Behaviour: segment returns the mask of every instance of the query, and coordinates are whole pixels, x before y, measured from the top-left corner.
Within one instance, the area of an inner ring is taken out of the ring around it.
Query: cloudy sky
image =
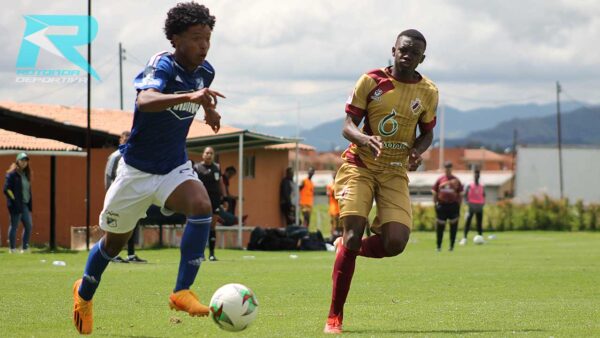
[[[344,103],[357,78],[365,71],[387,65],[391,57],[391,48],[398,33],[407,28],[418,28],[428,39],[427,58],[419,70],[438,84],[442,102],[462,110],[507,104],[553,102],[555,98],[555,81],[559,80],[563,86],[565,99],[575,99],[591,104],[600,104],[600,0],[523,0],[519,1],[437,0],[370,0],[208,0],[203,2],[217,18],[208,59],[216,69],[217,75],[213,87],[229,97],[219,105],[225,124],[292,124],[298,121],[305,128],[343,116]],[[102,78],[100,82],[93,80],[93,107],[119,108],[118,43],[122,42],[128,58],[124,61],[125,109],[132,109],[135,94],[130,82],[155,52],[172,49],[162,30],[166,13],[177,1],[159,0],[94,0],[92,14],[99,23],[98,35],[93,42],[93,66]],[[86,86],[82,84],[25,84],[16,82],[16,61],[25,27],[24,15],[41,14],[87,14],[86,0],[21,0],[11,2],[12,9],[0,12],[0,42],[4,49],[0,61],[0,100],[86,106]],[[67,60],[41,50],[37,67],[68,69],[75,68]],[[85,46],[79,49],[85,57]]]

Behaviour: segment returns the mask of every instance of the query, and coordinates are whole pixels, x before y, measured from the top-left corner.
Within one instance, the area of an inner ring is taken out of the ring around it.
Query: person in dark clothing
[[[285,226],[296,225],[295,204],[295,199],[296,193],[295,184],[293,180],[294,172],[292,168],[288,167],[286,170],[285,175],[280,184],[280,209],[284,218]]]
[[[105,170],[105,190],[107,191],[116,178],[119,165],[122,155],[119,149],[117,149],[108,157]],[[128,255],[126,259],[121,258],[121,256],[117,256],[113,258],[113,262],[123,263],[127,263],[131,262],[136,263],[147,263],[147,260],[142,259],[135,254],[135,241],[138,236],[139,228],[139,224],[137,224],[134,229],[132,234],[127,243],[127,249]],[[131,133],[128,131],[123,131],[120,136],[119,142],[120,146],[126,144]]]
[[[226,211],[231,214],[235,215],[236,204],[238,197],[231,194],[229,190],[230,183],[230,179],[231,179],[236,175],[237,171],[235,167],[230,166],[225,169],[222,176],[224,187],[224,194],[223,201],[227,203]]]
[[[19,153],[7,172],[3,191],[6,196],[8,209],[10,217],[10,223],[8,235],[10,248],[9,253],[16,253],[16,234],[19,222],[23,223],[24,229],[22,239],[22,246],[21,253],[28,251],[32,225],[32,216],[31,218],[32,206],[31,177],[31,169],[29,163],[29,159],[26,153]]]
[[[436,210],[436,218],[437,252],[441,251],[441,246],[446,222],[449,221],[450,225],[450,243],[449,250],[453,251],[457,233],[463,187],[460,181],[456,176],[452,175],[452,163],[448,161],[444,164],[445,170],[445,174],[440,177],[435,183],[432,189],[433,199]]]
[[[220,213],[221,204],[225,189],[221,175],[220,167],[218,163],[214,162],[215,153],[213,147],[206,147],[203,153],[201,162],[194,165],[194,169],[205,187],[212,205],[213,215],[209,237],[209,261],[216,261],[217,259],[215,255],[216,233],[215,228],[218,217],[217,217]]]

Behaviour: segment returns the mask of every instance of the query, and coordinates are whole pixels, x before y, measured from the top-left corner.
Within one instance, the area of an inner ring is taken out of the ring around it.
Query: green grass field
[[[467,245],[452,252],[434,252],[434,233],[414,233],[406,252],[395,258],[379,260],[359,258],[345,313],[345,330],[349,335],[370,337],[391,336],[488,336],[499,337],[522,335],[541,337],[583,336],[600,336],[600,233],[513,232],[496,234],[498,238],[482,246]],[[255,323],[238,336],[274,337],[320,337],[328,310],[331,290],[330,276],[334,255],[329,252],[293,252],[299,257],[292,259],[289,252],[258,252],[222,250],[217,252],[220,262],[204,262],[194,288],[206,303],[218,287],[228,282],[238,282],[253,288],[259,301],[259,316]],[[95,322],[94,335],[108,337],[160,337],[225,336],[234,335],[220,330],[210,319],[192,317],[168,310],[167,299],[174,282],[178,261],[178,251],[173,249],[138,251],[139,255],[152,263],[144,265],[110,264],[95,297]],[[65,337],[77,335],[71,321],[72,282],[81,275],[87,253],[46,253],[8,254],[4,247],[0,252],[0,337]],[[65,267],[51,265],[55,259],[67,262]]]

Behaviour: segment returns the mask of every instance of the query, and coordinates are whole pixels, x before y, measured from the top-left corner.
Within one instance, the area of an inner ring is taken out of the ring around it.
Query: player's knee
[[[353,251],[357,251],[360,249],[362,242],[362,238],[360,237],[355,233],[351,231],[349,231],[345,234],[343,243],[346,248]]]
[[[386,253],[390,256],[394,256],[398,255],[403,252],[406,246],[407,242],[407,241],[400,238],[396,238],[398,239],[390,239],[384,242],[384,249]]]
[[[210,200],[202,199],[204,198],[196,198],[191,200],[191,202],[189,206],[188,216],[191,215],[208,215],[212,214],[213,207],[212,206]]]

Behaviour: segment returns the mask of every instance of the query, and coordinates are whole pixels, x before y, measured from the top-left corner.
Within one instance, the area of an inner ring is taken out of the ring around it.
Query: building
[[[517,148],[516,184],[516,192],[515,196],[518,201],[525,202],[529,201],[532,196],[538,196],[547,195],[554,198],[560,198],[561,194],[560,189],[561,185],[559,163],[559,153],[557,147],[541,146],[522,146]],[[581,200],[585,203],[600,203],[600,147],[586,147],[562,146],[563,196],[573,202]]]
[[[484,148],[477,149],[455,148],[444,148],[443,161],[452,161],[455,170],[471,170],[476,167],[486,171],[494,171],[513,170],[513,159],[512,155],[500,154],[491,151]],[[429,148],[423,155],[423,164],[421,170],[427,171],[430,170],[437,170],[441,168],[440,163],[440,148]]]
[[[87,116],[86,110],[82,108],[9,102],[0,102],[0,150],[0,166],[7,168],[14,160],[15,154],[24,150],[29,152],[34,173],[32,184],[34,199],[33,221],[35,226],[31,243],[42,244],[49,243],[49,224],[56,222],[56,244],[63,247],[71,247],[72,228],[86,226],[86,155],[85,151]],[[294,142],[294,140],[254,133],[223,125],[218,134],[214,134],[210,128],[198,120],[194,120],[188,135],[188,153],[191,160],[200,161],[203,148],[209,145],[215,147],[222,168],[232,165],[237,168],[242,183],[242,190],[236,177],[232,180],[230,189],[235,196],[243,192],[244,214],[248,214],[247,224],[268,227],[283,226],[283,221],[279,213],[279,183],[288,164],[288,151],[270,147],[278,144]],[[107,156],[115,150],[120,133],[131,128],[133,113],[117,110],[93,109],[91,116],[92,130],[90,160],[90,225],[96,225],[104,197],[104,169]],[[0,207],[0,231],[6,234],[7,209]],[[53,176],[56,184],[54,194],[49,193]],[[51,217],[53,202],[54,206],[53,221]],[[239,156],[241,148],[244,156]]]
[[[511,197],[514,190],[513,183],[514,181],[513,172],[508,170],[501,171],[481,171],[480,181],[485,187],[486,199],[486,203],[494,203],[500,200]],[[411,200],[415,203],[420,203],[429,204],[433,203],[432,196],[432,188],[436,181],[444,173],[440,171],[418,171],[414,172],[409,172],[409,187],[411,196]],[[463,185],[467,185],[474,181],[473,175],[473,171],[457,170],[453,170],[452,174],[460,180]]]

